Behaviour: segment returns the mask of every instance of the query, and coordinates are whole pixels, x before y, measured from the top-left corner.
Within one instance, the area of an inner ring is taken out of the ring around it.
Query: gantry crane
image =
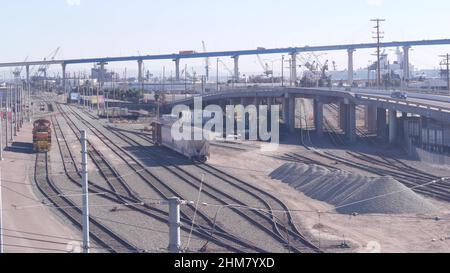
[[[38,69],[36,76],[37,77],[43,76],[46,81],[47,71],[50,65],[51,64],[42,64]],[[60,47],[57,48],[57,49],[50,53],[47,57],[42,60],[46,61],[54,61],[60,49]]]
[[[260,55],[257,55],[258,60],[264,72],[264,75],[268,77],[272,75],[273,75],[273,71],[270,69],[268,64],[263,62],[263,61]]]
[[[233,76],[234,78],[234,74],[233,70],[232,70],[227,66],[225,62],[223,62],[219,57],[218,60],[224,67],[228,72],[232,78]]]
[[[23,70],[23,66],[19,66],[21,67],[17,67],[13,72],[14,78],[15,79],[17,80],[21,78],[21,74]],[[30,56],[27,56],[24,61],[24,63],[27,62],[27,61],[29,57]]]

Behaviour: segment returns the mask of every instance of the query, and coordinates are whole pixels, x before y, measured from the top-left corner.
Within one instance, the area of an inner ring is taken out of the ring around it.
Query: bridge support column
[[[144,91],[143,74],[143,60],[138,60],[138,79],[139,87],[141,94],[142,98],[144,98]]]
[[[356,51],[353,49],[348,49],[348,84],[350,87],[351,89],[353,86],[353,80],[354,70],[353,53]]]
[[[338,124],[341,129],[345,132],[347,127],[347,108],[345,104],[344,103],[340,103],[339,106],[339,117]]]
[[[365,126],[368,132],[372,133],[376,131],[377,123],[376,125],[377,115],[377,108],[374,106],[366,105],[365,108]]]
[[[289,120],[288,121],[289,110],[289,95],[287,94],[285,94],[282,101],[282,118],[283,122],[287,127]]]
[[[314,101],[314,120],[317,136],[322,137],[323,135],[323,102],[320,101],[316,99]]]
[[[296,120],[295,111],[295,100],[296,100],[294,95],[289,95],[288,102],[289,100],[288,115],[288,119],[290,133],[295,131],[295,124]]]
[[[356,105],[354,104],[349,104],[347,105],[348,117],[348,121],[347,119],[348,124],[346,134],[348,141],[351,144],[355,142],[356,140]]]
[[[104,85],[105,77],[105,64],[106,64],[105,62],[101,62],[100,65],[100,71],[99,76],[100,80],[99,78],[100,89],[102,89]],[[99,104],[99,102],[96,103]]]
[[[386,118],[386,109],[382,108],[377,108],[377,136],[383,140],[387,139],[386,138],[387,116]]]
[[[66,96],[66,65],[64,62],[62,65],[62,85],[64,96]]]
[[[390,110],[388,111],[389,115],[389,142],[390,144],[394,144],[396,142],[397,134],[397,111],[393,110]]]
[[[296,86],[297,76],[297,53],[295,52],[293,53],[291,53],[291,69],[290,82],[290,86]]]
[[[339,108],[339,125],[340,127],[344,132],[346,136],[347,140],[347,142],[351,144],[355,142],[356,140],[356,105],[351,103],[347,104],[343,103],[340,103]]]
[[[143,70],[142,72],[144,62],[141,60],[139,60],[138,63],[138,80],[139,86],[140,88],[142,83],[143,77]]]
[[[267,99],[267,103],[268,111],[271,111],[271,107],[274,103],[274,101],[272,97],[268,97]]]
[[[403,75],[405,87],[408,82],[410,77],[410,73],[409,68],[410,70],[409,63],[409,56],[410,46],[404,46],[403,49],[404,53],[403,68]]]
[[[240,76],[239,73],[239,56],[235,56],[233,57],[234,61],[234,82],[238,83],[239,81]]]
[[[180,59],[176,59],[172,61],[176,62],[175,63],[175,75],[176,81],[180,81]]]

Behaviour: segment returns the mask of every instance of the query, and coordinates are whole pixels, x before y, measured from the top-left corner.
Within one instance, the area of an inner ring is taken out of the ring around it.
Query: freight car
[[[202,162],[206,162],[210,156],[210,145],[209,140],[205,139],[201,140],[193,140],[193,137],[189,140],[175,140],[172,135],[172,126],[175,121],[173,118],[166,117],[161,120],[157,122],[152,122],[152,134],[155,145],[163,146],[183,155],[190,159]],[[192,137],[195,131],[203,129],[193,127],[192,133],[193,131]]]
[[[36,120],[33,125],[33,149],[35,153],[42,153],[49,152],[51,148],[52,136],[51,126],[51,122],[49,120],[43,119],[39,119],[41,120]]]

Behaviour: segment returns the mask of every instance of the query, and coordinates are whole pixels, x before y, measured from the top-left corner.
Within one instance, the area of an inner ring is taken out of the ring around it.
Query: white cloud
[[[383,5],[384,1],[385,0],[366,0],[366,3],[371,6],[379,6]]]
[[[70,6],[77,6],[81,5],[81,0],[66,0],[66,4]]]

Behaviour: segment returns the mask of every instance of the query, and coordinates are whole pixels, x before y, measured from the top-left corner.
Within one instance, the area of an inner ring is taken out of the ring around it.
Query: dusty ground
[[[280,197],[291,209],[298,225],[319,245],[327,247],[329,251],[336,252],[346,251],[361,252],[450,252],[450,220],[435,221],[435,216],[450,219],[450,204],[433,200],[429,200],[441,210],[437,215],[375,215],[353,216],[337,214],[331,205],[309,198],[280,181],[270,179],[268,174],[282,165],[285,161],[275,157],[288,152],[295,152],[307,156],[310,152],[297,145],[281,145],[278,151],[273,153],[263,153],[258,149],[237,151],[213,145],[210,163],[246,180]],[[352,246],[350,250],[345,250],[335,247],[343,241]],[[432,171],[433,166],[425,165],[419,165]]]
[[[64,252],[71,251],[73,246],[78,246],[78,243],[81,238],[81,234],[71,226],[66,224],[48,208],[43,206],[39,197],[35,196],[33,182],[34,154],[31,153],[32,149],[32,124],[24,124],[24,127],[16,138],[12,148],[7,149],[4,153],[5,160],[0,163],[2,174],[3,217],[4,227],[5,252],[9,253],[26,252],[38,253],[45,252]]]

